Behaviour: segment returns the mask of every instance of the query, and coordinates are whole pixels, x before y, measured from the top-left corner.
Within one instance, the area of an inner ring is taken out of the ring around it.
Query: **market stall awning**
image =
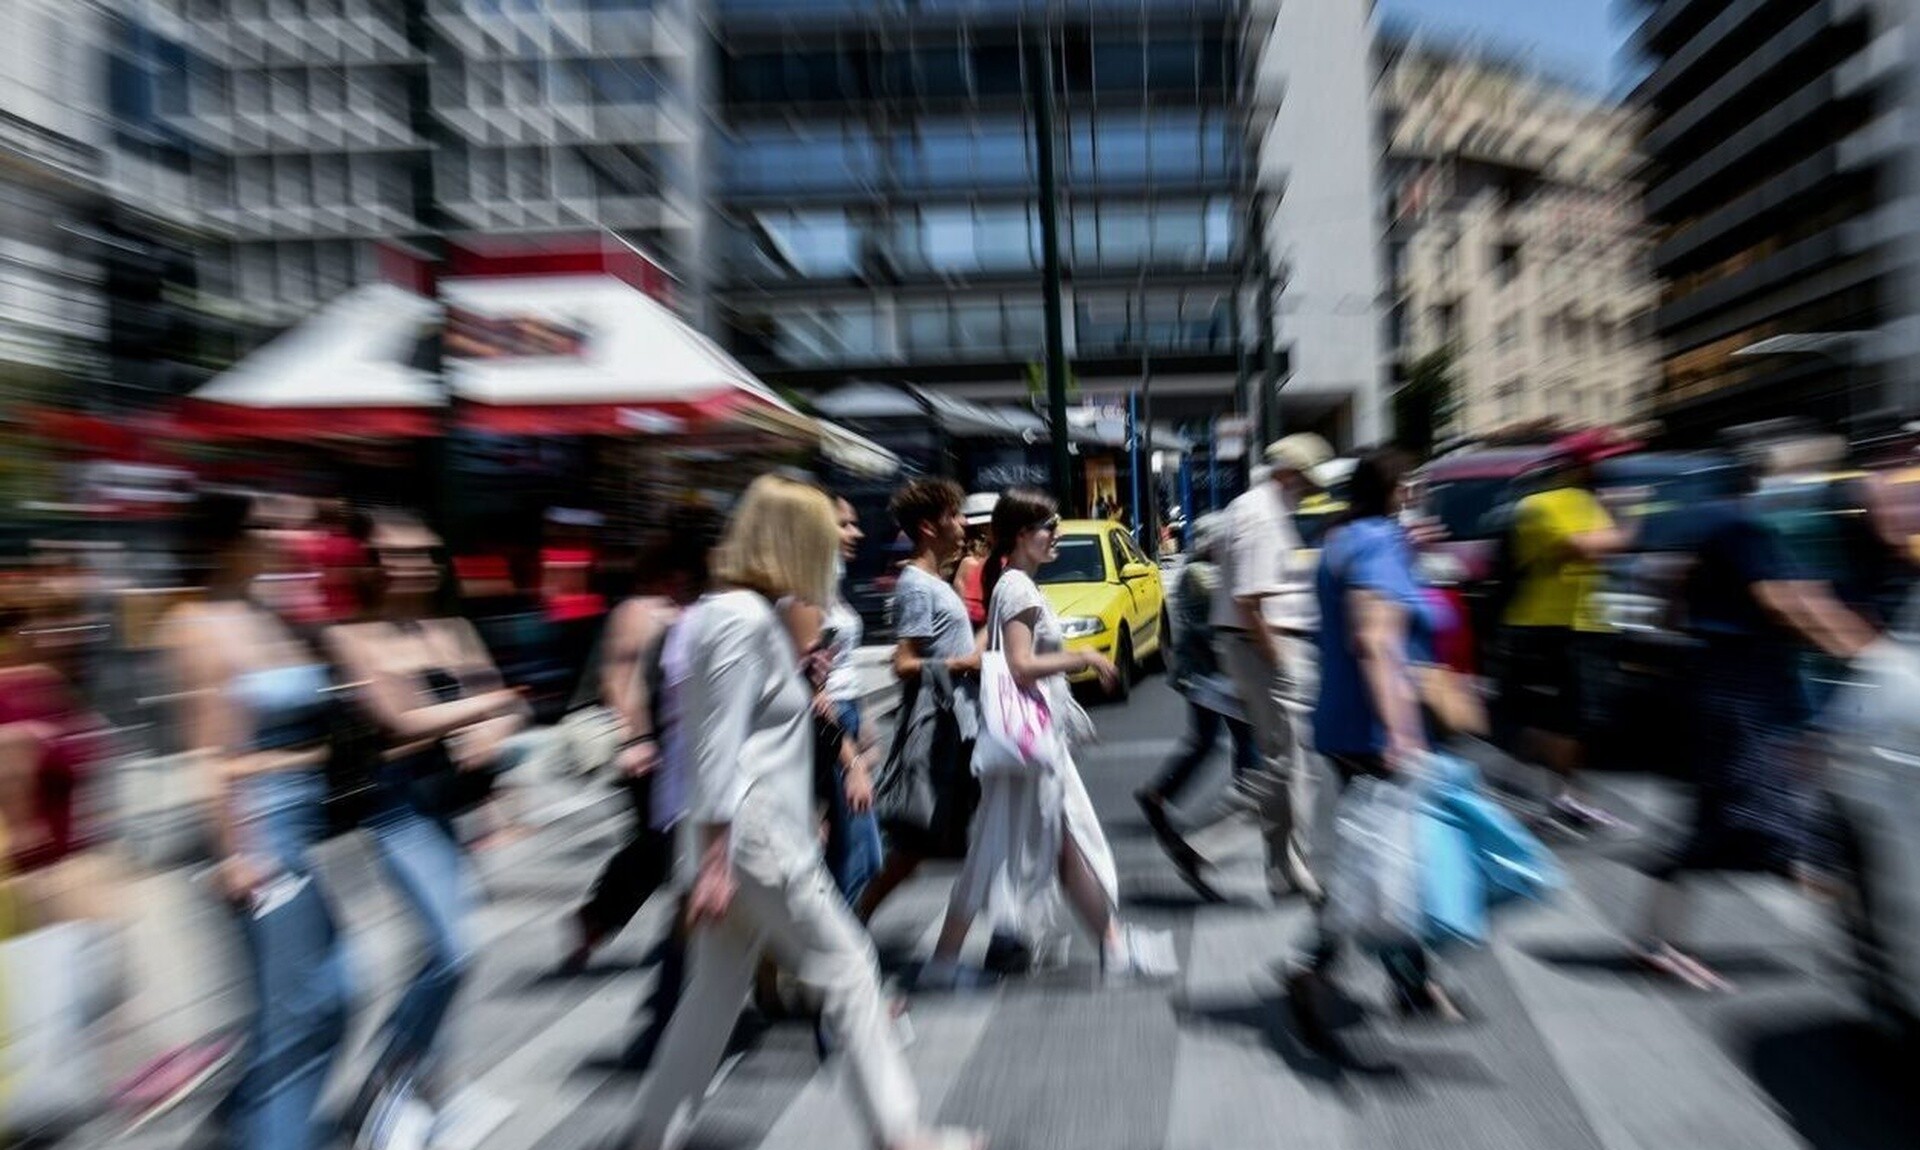
[[[658,301],[611,274],[550,277],[509,276],[442,280],[441,291],[447,314],[445,356],[449,390],[458,402],[461,425],[481,430],[515,434],[684,434],[727,427],[762,431],[779,437],[816,443],[834,463],[863,474],[893,474],[900,465],[893,453],[847,430],[800,412],[731,356]]]
[[[437,304],[387,283],[354,288],[260,348],[192,394],[181,410],[180,423],[197,433],[214,437],[301,439],[352,436],[410,437],[436,435],[445,397],[432,375],[413,364],[419,342],[438,317]]]
[[[743,366],[659,302],[610,275],[593,274],[549,277],[508,276],[442,280],[441,293],[446,309],[445,364],[449,391],[460,404],[462,425],[491,431],[597,433],[685,431],[728,421],[743,413],[778,422],[788,414],[804,419]]]

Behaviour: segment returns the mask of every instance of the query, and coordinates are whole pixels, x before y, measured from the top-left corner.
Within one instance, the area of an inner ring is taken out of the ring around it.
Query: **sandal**
[[[1703,993],[1725,994],[1735,991],[1735,985],[1696,959],[1667,944],[1660,944],[1652,948],[1635,952],[1634,959],[1641,967],[1653,975]]]

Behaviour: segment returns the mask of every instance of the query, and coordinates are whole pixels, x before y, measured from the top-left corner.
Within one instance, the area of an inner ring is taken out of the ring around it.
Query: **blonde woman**
[[[701,626],[690,647],[690,675],[684,686],[693,779],[690,815],[697,865],[687,904],[692,933],[689,987],[668,1027],[640,1105],[636,1150],[680,1145],[716,1067],[764,948],[821,999],[826,1027],[850,1064],[849,1083],[874,1145],[885,1150],[962,1150],[983,1145],[976,1136],[921,1125],[917,1093],[894,1037],[871,943],[847,909],[823,863],[813,810],[812,690],[800,670],[800,654],[816,645],[817,608],[832,601],[838,528],[830,498],[808,483],[769,475],[749,486],[714,556],[715,590],[701,600]]]

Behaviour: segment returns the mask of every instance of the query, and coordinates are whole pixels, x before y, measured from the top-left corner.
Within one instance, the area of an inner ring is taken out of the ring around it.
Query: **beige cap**
[[[1299,473],[1317,486],[1327,486],[1322,470],[1323,465],[1335,458],[1335,452],[1325,439],[1315,433],[1295,433],[1273,443],[1265,451],[1266,462],[1276,471],[1290,470]]]

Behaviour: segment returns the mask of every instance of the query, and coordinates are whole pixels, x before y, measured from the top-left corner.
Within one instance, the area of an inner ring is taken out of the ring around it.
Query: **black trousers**
[[[1166,801],[1177,803],[1210,756],[1223,730],[1230,733],[1233,753],[1232,768],[1234,777],[1238,778],[1251,769],[1256,754],[1251,729],[1246,723],[1228,718],[1218,712],[1194,703],[1188,703],[1189,725],[1183,742],[1164,766],[1160,776],[1146,788]]]
[[[584,926],[605,938],[618,934],[670,877],[673,855],[673,833],[653,829],[651,805],[652,779],[647,775],[625,780],[621,785],[628,793],[634,821],[628,841],[605,864],[580,912]]]

